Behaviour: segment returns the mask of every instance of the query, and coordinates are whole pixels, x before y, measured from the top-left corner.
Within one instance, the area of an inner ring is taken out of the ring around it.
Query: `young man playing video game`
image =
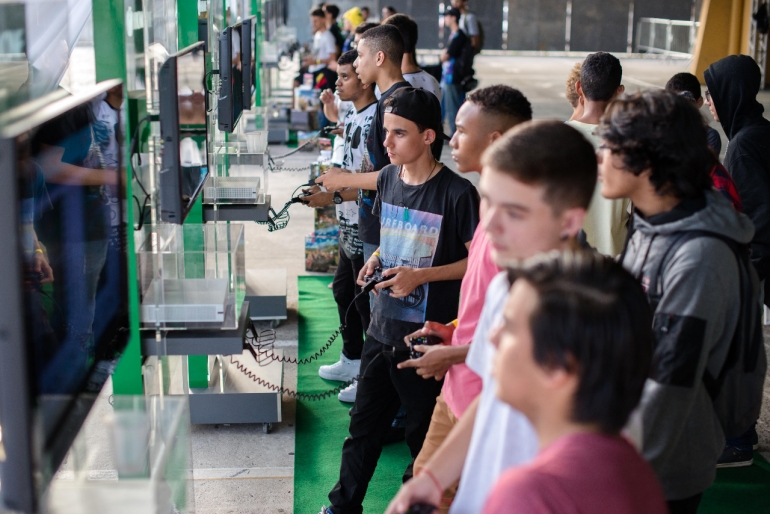
[[[337,514],[361,514],[364,497],[381,452],[384,438],[400,405],[406,408],[406,441],[413,459],[420,451],[442,382],[424,380],[412,369],[398,369],[397,364],[409,358],[409,351],[403,340],[404,336],[419,329],[427,318],[447,323],[456,317],[461,279],[465,273],[469,246],[478,222],[478,195],[473,185],[437,161],[431,153],[431,143],[442,136],[440,106],[435,96],[425,90],[406,87],[398,90],[384,103],[385,146],[391,164],[383,168],[378,177],[374,214],[379,216],[381,224],[381,243],[359,274],[359,285],[366,285],[365,277],[371,277],[379,267],[383,280],[375,286],[376,295],[363,353],[356,401],[351,413],[350,436],[344,442],[339,480],[329,495],[331,506],[321,512]],[[404,474],[405,480],[411,476],[411,463]]]
[[[359,190],[353,188],[334,192],[322,190],[316,185],[309,191],[313,193],[302,200],[307,206],[318,208],[336,203],[340,231],[339,240],[340,256],[332,287],[342,326],[343,349],[338,362],[320,367],[319,375],[326,380],[349,381],[358,376],[365,332],[368,328],[370,316],[369,299],[367,295],[359,295],[361,288],[355,284],[364,262],[363,245],[358,236],[359,207],[358,202]],[[358,56],[354,49],[342,55],[338,60],[336,89],[341,101],[352,103],[351,108],[341,114],[343,149],[340,167],[347,172],[355,174],[360,172],[365,149],[365,144],[377,105],[372,85],[361,83],[352,65]],[[342,401],[353,402],[355,398],[355,389],[346,388],[337,397]],[[348,309],[355,298],[354,309]]]
[[[491,145],[482,158],[483,171],[480,182],[482,227],[491,243],[493,261],[502,268],[514,260],[525,259],[543,252],[574,247],[594,190],[597,178],[597,165],[594,147],[575,129],[556,121],[526,122],[513,128]],[[449,513],[478,514],[482,510],[490,489],[506,468],[530,461],[538,451],[537,436],[530,422],[519,412],[500,402],[496,396],[496,383],[490,372],[496,349],[489,341],[490,331],[501,312],[509,291],[505,277],[498,275],[487,289],[486,299],[466,361],[467,366],[482,378],[482,392],[471,403],[444,441],[413,479],[402,487],[386,512],[392,514],[405,512],[410,505],[421,502],[437,505],[441,503],[443,491],[460,479],[457,493]]]

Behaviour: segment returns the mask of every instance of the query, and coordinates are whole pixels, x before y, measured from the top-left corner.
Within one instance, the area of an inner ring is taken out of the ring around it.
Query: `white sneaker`
[[[319,368],[319,376],[324,379],[345,382],[352,380],[359,374],[360,366],[360,359],[356,360],[347,359],[342,353],[340,359],[337,363],[330,365],[324,365]]]
[[[351,384],[340,392],[338,396],[339,401],[349,403],[354,403],[355,401],[358,381],[354,380]]]

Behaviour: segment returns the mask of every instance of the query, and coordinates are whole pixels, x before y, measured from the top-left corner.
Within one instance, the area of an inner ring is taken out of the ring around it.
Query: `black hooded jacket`
[[[752,221],[755,227],[755,235],[750,244],[752,260],[761,280],[770,277],[770,122],[763,117],[764,108],[756,99],[760,87],[761,75],[759,67],[752,58],[744,55],[732,55],[713,63],[704,73],[706,83],[721,124],[729,141],[724,164],[735,183],[743,205],[743,211]]]

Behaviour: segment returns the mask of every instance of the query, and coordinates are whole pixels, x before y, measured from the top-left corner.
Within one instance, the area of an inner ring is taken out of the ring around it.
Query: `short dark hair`
[[[530,103],[523,93],[509,86],[500,84],[475,90],[468,94],[466,100],[480,107],[481,111],[490,121],[494,120],[498,126],[494,128],[502,133],[516,125],[532,119],[532,108]]]
[[[399,13],[395,7],[391,6],[386,6],[382,9],[388,11],[391,15]]]
[[[659,195],[671,194],[679,198],[692,198],[700,196],[703,191],[712,187],[710,172],[714,160],[708,146],[705,121],[694,103],[666,90],[656,90],[627,95],[612,101],[600,122],[599,134],[607,143],[613,153],[620,155],[625,169],[637,176],[647,169],[651,170],[650,181]]]
[[[320,17],[325,18],[325,13],[323,9],[319,8],[314,9],[310,11],[310,16],[313,17]]]
[[[370,10],[368,6],[363,6],[359,8],[361,9],[359,10],[363,11],[366,10],[364,11],[370,12]]]
[[[509,280],[524,280],[537,291],[538,302],[530,318],[534,359],[542,368],[561,369],[577,374],[579,381],[574,398],[572,421],[597,425],[603,433],[613,435],[619,433],[639,401],[649,372],[653,349],[652,312],[640,283],[614,259],[589,251],[565,251],[540,255],[509,271]]]
[[[597,162],[594,147],[579,131],[559,121],[530,121],[515,126],[492,144],[483,154],[482,163],[523,183],[542,186],[545,191],[544,198],[550,205],[556,214],[570,208],[588,208],[596,186],[597,174]]]
[[[331,14],[332,18],[336,19],[339,15],[340,14],[340,10],[338,6],[334,4],[328,4],[328,3],[324,5],[323,10],[327,13]]]
[[[622,67],[619,60],[614,56],[607,52],[597,52],[587,56],[582,65],[580,75],[581,86],[584,94],[587,99],[593,101],[608,101],[612,99],[621,84],[622,78]]]
[[[682,72],[674,75],[666,84],[665,89],[674,93],[688,92],[692,95],[692,99],[696,101],[702,97],[700,84],[696,76],[690,73]]]
[[[418,26],[414,19],[407,15],[399,13],[386,18],[383,24],[395,26],[401,33],[404,43],[404,53],[409,54],[414,54],[416,51],[416,45],[418,38]]]
[[[358,54],[357,50],[351,50],[344,53],[339,57],[337,61],[338,65],[352,65],[357,58]]]
[[[366,22],[368,23],[363,23],[361,24],[357,27],[356,28],[354,32],[358,34],[362,35],[369,30],[378,26],[380,24],[371,22]]]
[[[404,42],[400,32],[395,26],[389,25],[380,25],[370,29],[362,36],[362,40],[365,40],[368,47],[374,52],[383,52],[387,59],[394,65],[400,68],[404,52]]]

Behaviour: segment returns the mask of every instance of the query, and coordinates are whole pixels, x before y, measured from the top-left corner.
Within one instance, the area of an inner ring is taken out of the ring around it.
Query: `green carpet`
[[[340,403],[336,397],[316,402],[297,400],[295,452],[294,509],[295,514],[316,514],[322,505],[328,505],[328,494],[337,481],[339,474],[342,444],[348,434],[349,420],[348,410],[353,405]],[[332,277],[302,276],[298,278],[299,300],[299,358],[309,357],[325,344],[329,336],[339,327],[339,318],[331,291],[328,287]],[[374,476],[370,484],[364,504],[364,513],[382,513],[399,488],[403,472],[410,460],[409,451],[404,442],[385,447]],[[321,393],[335,387],[340,383],[325,381],[317,375],[319,365],[337,362],[343,341],[339,338],[318,362],[298,366],[298,391],[310,394]]]
[[[770,464],[759,453],[755,452],[754,465],[749,467],[718,469],[716,482],[705,492],[698,514],[763,514],[770,513]]]

